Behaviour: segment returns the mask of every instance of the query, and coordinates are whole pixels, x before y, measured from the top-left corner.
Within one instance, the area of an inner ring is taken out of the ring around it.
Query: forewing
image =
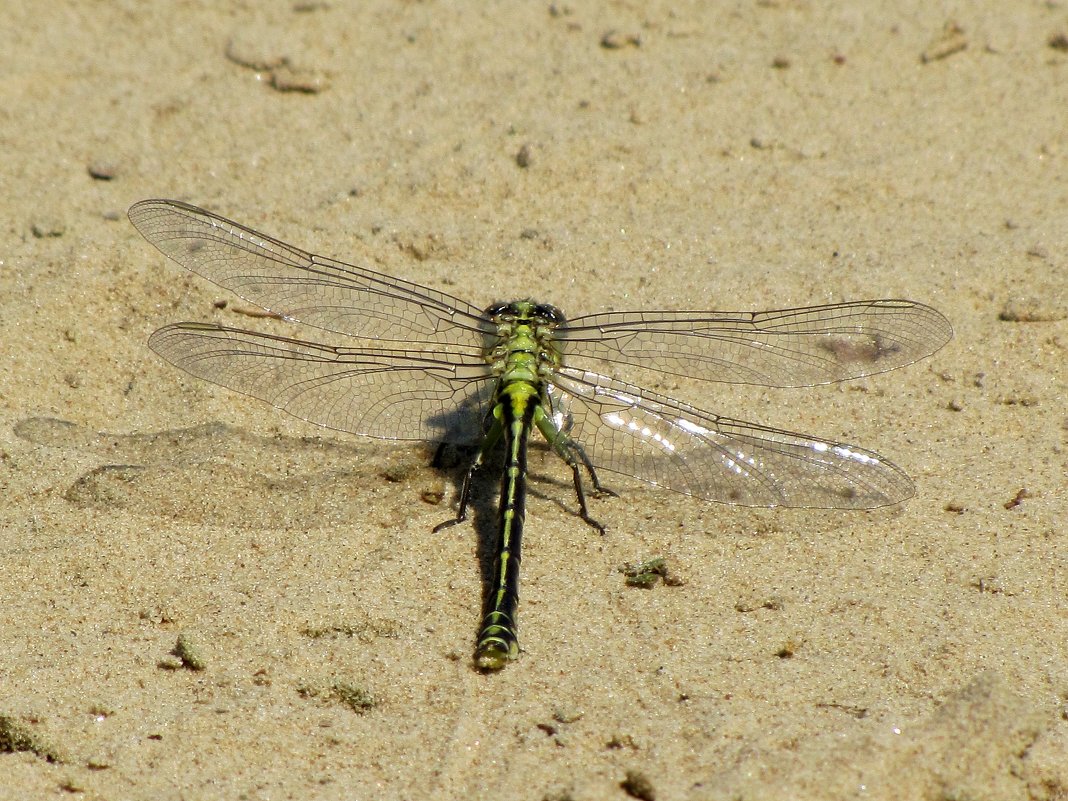
[[[906,300],[873,300],[762,312],[612,312],[575,318],[556,331],[569,366],[595,370],[604,361],[713,381],[783,387],[822,384],[873,374],[901,367],[938,350],[953,336],[950,322],[934,308]]]
[[[902,470],[874,452],[840,443],[715,415],[646,390],[594,373],[563,367],[558,370],[548,391],[556,420],[585,452],[596,468],[631,476],[680,492],[709,500],[740,505],[864,509],[897,503],[913,495],[913,483]]]
[[[210,324],[178,323],[160,329],[151,336],[149,346],[166,360],[193,375],[265,401],[297,417],[330,428],[378,438],[437,441],[466,444],[478,442],[494,384],[492,373],[475,348],[468,352],[441,353],[385,347],[337,347]]]
[[[255,304],[286,318],[345,335],[392,339],[409,338],[439,343],[481,344],[483,333],[495,330],[475,306],[443,293],[366,269],[311,254],[208,211],[175,200],[146,200],[131,206],[128,217],[145,239],[173,261]]]

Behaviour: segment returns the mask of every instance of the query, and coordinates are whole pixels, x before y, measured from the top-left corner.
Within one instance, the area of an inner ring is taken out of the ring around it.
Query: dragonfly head
[[[503,322],[507,323],[522,322],[531,323],[537,326],[555,327],[566,322],[566,316],[557,308],[549,304],[538,303],[529,299],[506,302],[499,302],[491,305],[485,311],[485,315],[497,323]]]

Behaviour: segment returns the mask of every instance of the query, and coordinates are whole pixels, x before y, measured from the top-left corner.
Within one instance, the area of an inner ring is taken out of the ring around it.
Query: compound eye
[[[511,304],[504,302],[499,302],[491,305],[485,310],[484,314],[491,318],[496,318],[506,313],[510,309]]]
[[[547,323],[557,325],[565,322],[565,318],[562,312],[554,306],[547,304],[540,304],[535,307],[534,312],[536,316],[546,321]]]

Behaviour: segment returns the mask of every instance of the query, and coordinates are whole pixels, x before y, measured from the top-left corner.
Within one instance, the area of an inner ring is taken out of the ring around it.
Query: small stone
[[[526,169],[532,164],[532,151],[529,144],[523,144],[515,155],[516,164],[521,168]]]
[[[96,180],[109,181],[115,179],[119,174],[119,167],[117,163],[113,161],[105,159],[96,159],[89,163],[87,170],[90,176]]]
[[[1009,322],[1051,322],[1065,319],[1068,313],[1064,308],[1057,308],[1047,300],[1045,301],[1036,297],[1014,298],[1007,301],[999,313],[999,320]]]
[[[283,64],[273,69],[271,73],[271,84],[277,91],[286,92],[296,92],[308,94],[317,94],[328,88],[328,82],[322,74],[315,71],[295,68],[287,64]]]
[[[178,637],[175,647],[172,653],[181,660],[182,666],[190,670],[201,671],[207,667],[207,662],[195,637],[187,632],[182,632]]]
[[[946,22],[941,33],[921,54],[921,63],[926,64],[947,58],[966,49],[969,44],[962,28],[953,20]]]
[[[41,217],[31,221],[31,233],[36,238],[54,238],[63,236],[65,232],[65,223],[60,219],[53,217]]]

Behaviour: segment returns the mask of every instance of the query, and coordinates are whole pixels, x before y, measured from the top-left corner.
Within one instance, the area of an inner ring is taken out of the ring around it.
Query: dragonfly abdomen
[[[493,590],[488,599],[475,654],[476,665],[482,670],[497,670],[518,656],[518,641],[515,621],[519,595],[519,574],[521,559],[521,544],[525,515],[527,447],[536,408],[540,402],[540,392],[535,384],[521,379],[508,382],[501,387],[498,398],[498,407],[503,429],[506,451],[498,515],[498,539],[492,571]]]

